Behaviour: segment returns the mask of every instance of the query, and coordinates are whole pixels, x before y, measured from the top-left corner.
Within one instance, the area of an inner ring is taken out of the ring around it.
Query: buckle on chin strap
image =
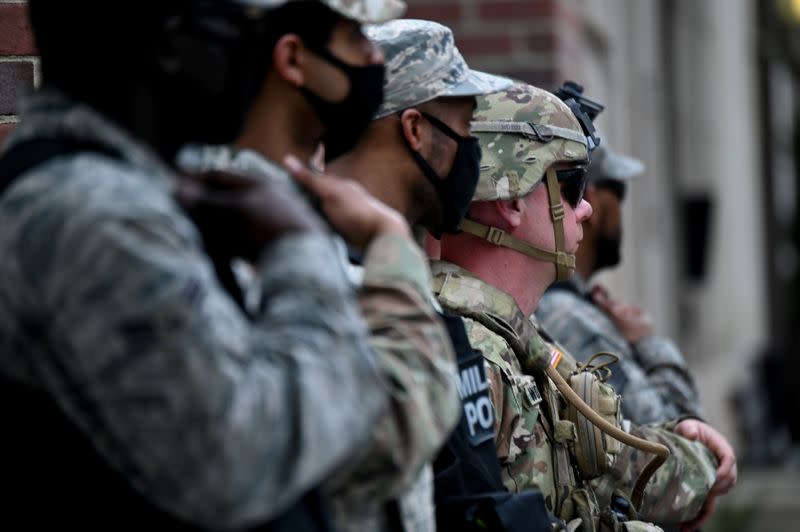
[[[565,210],[563,205],[559,200],[559,204],[551,204],[550,207],[552,220],[555,222],[561,220],[565,217]]]
[[[569,268],[575,268],[575,256],[566,253],[562,251],[555,252],[556,258],[556,264]]]
[[[496,245],[500,245],[504,238],[506,233],[501,229],[491,226],[488,231],[485,238],[488,241]]]

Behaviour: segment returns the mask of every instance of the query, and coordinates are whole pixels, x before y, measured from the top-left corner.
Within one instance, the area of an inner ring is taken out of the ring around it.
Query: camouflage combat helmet
[[[380,23],[400,17],[406,11],[406,3],[401,0],[317,0],[344,17],[351,19],[363,24],[369,24]],[[292,0],[234,0],[238,3],[256,8],[272,9],[285,4]]]
[[[559,163],[588,164],[591,144],[581,124],[571,108],[556,96],[544,90],[522,83],[517,83],[507,90],[478,98],[478,104],[471,130],[480,140],[482,154],[480,179],[473,201],[507,200],[527,196],[538,183],[544,180],[548,189],[556,246],[555,251],[540,249],[507,234],[499,228],[486,226],[469,219],[462,221],[461,229],[498,245],[510,248],[530,256],[557,264],[557,280],[564,280],[575,265],[575,256],[564,252],[565,242],[563,227],[564,210],[555,165]]]

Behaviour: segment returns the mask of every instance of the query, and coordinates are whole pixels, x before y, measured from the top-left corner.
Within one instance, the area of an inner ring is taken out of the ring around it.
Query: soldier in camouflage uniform
[[[404,530],[435,530],[430,462],[458,420],[459,402],[453,352],[446,330],[437,318],[430,292],[430,273],[423,253],[409,238],[376,238],[363,255],[359,291],[373,295],[386,286],[406,289],[403,298],[376,298],[362,306],[362,313],[371,331],[370,339],[382,377],[391,393],[390,407],[375,427],[371,447],[344,472],[326,484],[326,491],[333,493],[333,508],[337,527],[343,530],[365,531],[395,529],[399,524],[391,521],[399,514]],[[193,171],[233,170],[266,179],[287,180],[288,174],[273,162],[282,160],[287,152],[273,141],[286,131],[278,116],[296,114],[282,97],[281,82],[269,78],[234,146],[187,147],[178,156],[182,166]],[[460,112],[462,133],[468,133],[475,95],[509,85],[510,81],[485,75],[470,74],[462,60],[456,66],[442,65],[446,77],[427,85],[427,91],[439,91],[426,98],[419,92],[414,95],[421,102],[442,95],[465,96],[455,105]],[[381,184],[366,187],[378,197],[400,199],[390,192],[401,183],[399,168],[382,156],[379,169],[370,162],[366,171],[334,164],[327,169],[334,174],[361,176],[366,173],[379,179]],[[401,109],[395,94],[396,81],[411,82],[398,71],[401,66],[393,62],[388,65],[389,77],[385,85],[387,101],[377,110],[378,116],[385,116]],[[331,177],[292,167],[295,176],[316,187],[332,184]],[[372,38],[384,36],[386,31],[402,31],[406,22],[374,26]],[[328,157],[339,154],[341,140],[325,136],[323,140]],[[413,34],[420,51],[424,50],[423,31]],[[462,213],[468,205],[474,182],[462,205]],[[402,155],[414,164],[405,147],[401,143]],[[455,61],[450,35],[449,60]],[[275,64],[272,72],[281,73],[283,65]],[[428,22],[425,29],[436,26],[442,34],[443,27]],[[408,206],[392,205],[407,214]],[[363,141],[355,151],[363,152]],[[346,154],[338,159],[353,160]],[[322,208],[328,208],[323,195]],[[477,181],[477,156],[474,176]],[[437,200],[434,194],[427,204]]]
[[[468,206],[478,178],[479,153],[476,139],[469,137],[469,127],[477,95],[492,93],[512,85],[510,80],[470,70],[454,44],[452,33],[448,28],[433,22],[417,20],[398,20],[370,27],[368,34],[386,53],[386,76],[384,84],[384,100],[367,132],[351,151],[334,160],[326,169],[332,173],[352,177],[376,197],[402,213],[411,224],[423,223],[433,232],[454,231]],[[445,406],[441,392],[435,394],[423,387],[409,385],[397,390],[398,415],[409,427],[406,438],[427,440],[424,457],[431,461],[455,424],[443,425],[442,410]],[[431,467],[428,463],[421,478],[398,501],[405,530],[435,530]],[[339,508],[350,516],[350,522],[341,524],[341,528],[356,531],[371,529],[363,521],[353,520],[353,509],[370,504],[384,504],[387,492],[377,491],[374,486],[381,477],[366,478],[362,476],[359,483],[344,490],[346,496],[339,500]],[[427,373],[441,366],[443,352],[424,350],[425,356],[410,352],[406,362],[420,367],[414,372],[418,381],[431,378]],[[429,312],[434,312],[435,300],[428,286]],[[428,395],[416,398],[408,391],[416,389]],[[458,382],[454,374],[448,374],[451,384]],[[396,359],[397,355],[387,352],[384,356]],[[357,281],[359,268],[353,268]],[[394,379],[402,381],[401,376],[395,374]]]
[[[154,524],[140,512],[139,500],[171,517],[169,529],[237,529],[273,519],[363,451],[387,405],[387,383],[378,372],[368,332],[324,224],[295,190],[280,182],[225,175],[179,179],[169,164],[182,141],[230,141],[241,127],[242,112],[263,81],[255,78],[264,50],[246,54],[243,45],[262,42],[273,21],[328,20],[332,25],[330,45],[362,65],[380,68],[381,55],[365,38],[351,39],[361,22],[379,22],[398,15],[403,3],[389,0],[328,0],[306,3],[289,16],[271,0],[214,1],[118,5],[101,2],[29,2],[42,63],[43,86],[29,97],[2,162],[23,162],[19,170],[3,166],[0,202],[0,370],[6,413],[16,413],[8,405],[43,405],[7,428],[4,446],[20,439],[5,477],[13,487],[3,520],[24,516],[27,528],[81,525],[88,529],[144,529]],[[410,314],[431,327],[423,298],[428,289],[427,269],[409,239],[409,229],[400,215],[335,180],[307,186],[322,194],[329,221],[358,245],[371,244],[364,291],[359,296],[362,308],[385,309],[373,328]],[[262,299],[254,315],[247,315],[221,286],[210,253],[247,258],[259,274]],[[302,126],[309,139],[295,153],[311,152],[325,127],[301,94],[286,93],[286,105],[308,119]],[[330,91],[347,86],[347,77],[302,52],[319,71],[292,70],[299,84],[330,69]],[[71,450],[79,449],[99,458],[114,483],[100,483]],[[35,427],[43,413],[75,429],[79,435],[68,441],[53,426]],[[382,80],[373,75],[358,87],[373,95]],[[24,159],[41,158],[42,150],[56,155],[26,168]],[[305,138],[296,130],[284,129],[283,140]],[[312,101],[325,76],[306,91]],[[129,490],[117,499],[107,493],[121,486]],[[192,220],[174,199],[175,192],[193,215]],[[289,35],[284,41],[298,51],[297,38]],[[360,110],[368,120],[375,107]]]
[[[594,478],[583,478],[574,453],[576,442],[575,425],[562,415],[563,400],[555,390],[552,381],[530,364],[530,360],[546,360],[561,371],[574,365],[567,354],[546,340],[547,336],[528,319],[545,288],[575,265],[573,255],[581,238],[581,223],[591,215],[591,206],[582,200],[583,168],[588,162],[588,140],[573,111],[553,95],[520,83],[508,90],[479,100],[472,131],[480,138],[483,151],[481,179],[461,235],[445,235],[441,245],[442,261],[433,263],[434,289],[442,305],[464,315],[472,345],[483,351],[490,378],[490,389],[495,412],[496,441],[507,487],[513,491],[536,487],[544,492],[549,509],[566,521],[580,518],[583,531],[621,527],[620,516],[631,515],[621,495],[630,495],[631,487],[650,455],[623,445],[608,471]],[[640,510],[645,518],[662,522],[686,522],[699,513],[714,482],[716,462],[705,446],[674,434],[675,423],[638,428],[623,420],[622,426],[638,436],[665,444],[672,453],[649,483]],[[646,529],[651,526],[634,520],[623,523],[626,529]]]

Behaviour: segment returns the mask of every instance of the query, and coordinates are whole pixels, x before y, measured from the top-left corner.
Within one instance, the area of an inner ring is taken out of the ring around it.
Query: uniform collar
[[[483,281],[470,272],[454,264],[444,261],[435,260],[431,262],[431,269],[433,276],[433,289],[440,303],[445,307],[457,312],[461,309],[485,313],[501,319],[516,331],[522,330],[523,324],[527,319],[511,295]]]
[[[483,314],[489,316],[494,323],[507,329],[522,342],[523,347],[519,352],[512,347],[522,367],[529,367],[530,359],[538,359],[549,356],[551,350],[542,338],[534,323],[525,316],[511,295],[479,279],[472,273],[454,264],[443,261],[432,261],[433,287],[439,301],[444,307],[462,315]]]

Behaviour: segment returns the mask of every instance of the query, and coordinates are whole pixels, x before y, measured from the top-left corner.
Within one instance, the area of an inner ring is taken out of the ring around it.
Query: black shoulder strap
[[[10,148],[0,159],[0,196],[22,175],[30,169],[55,157],[80,152],[98,152],[116,159],[121,159],[122,155],[114,149],[95,141],[82,140],[66,137],[41,137],[18,143]]]

